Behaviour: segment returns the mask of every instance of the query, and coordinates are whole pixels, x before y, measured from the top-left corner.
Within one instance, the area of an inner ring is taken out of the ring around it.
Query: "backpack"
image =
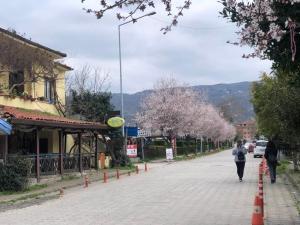
[[[244,151],[239,151],[238,149],[237,156],[238,160],[241,161],[245,161],[245,156],[243,152]]]

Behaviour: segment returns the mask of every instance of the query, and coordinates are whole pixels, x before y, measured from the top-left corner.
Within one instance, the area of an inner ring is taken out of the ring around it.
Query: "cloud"
[[[219,16],[218,12],[221,8],[220,2],[209,0],[194,1],[190,9],[184,12],[184,17],[180,18],[178,26],[165,36],[159,29],[171,23],[171,18],[166,16],[164,11],[160,9],[157,15],[141,19],[138,23],[121,26],[121,35],[123,71],[123,82],[124,92],[134,92],[151,88],[159,77],[171,75],[181,81],[191,85],[236,82],[247,80],[257,80],[262,71],[269,71],[271,63],[267,61],[261,61],[257,59],[250,59],[246,60],[241,58],[242,54],[251,50],[247,48],[241,48],[227,44],[226,40],[235,40],[235,27]],[[5,28],[12,27],[36,41],[42,44],[68,54],[67,63],[76,69],[85,64],[99,67],[110,72],[112,83],[111,92],[119,92],[119,83],[118,28],[119,21],[117,21],[114,14],[107,14],[102,20],[97,20],[94,16],[84,13],[81,7],[97,7],[100,1],[90,0],[83,5],[80,0],[66,0],[62,1],[46,0],[39,4],[32,0],[16,0],[12,1],[6,1],[0,11],[0,26]]]

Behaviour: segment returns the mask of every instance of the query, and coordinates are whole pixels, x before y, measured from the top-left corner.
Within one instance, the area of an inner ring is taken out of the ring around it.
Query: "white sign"
[[[172,148],[167,148],[166,151],[166,159],[169,160],[173,160],[173,152]]]
[[[129,158],[133,158],[137,157],[137,145],[127,145],[127,154]]]

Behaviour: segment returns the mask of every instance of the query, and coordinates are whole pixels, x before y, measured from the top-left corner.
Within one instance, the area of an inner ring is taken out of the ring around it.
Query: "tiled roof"
[[[26,43],[42,49],[46,50],[55,54],[62,57],[66,57],[67,56],[66,54],[52,49],[37,43],[23,37],[17,34],[4,29],[0,27],[0,33],[3,33],[10,36],[11,37],[15,38]]]
[[[107,127],[104,124],[96,122],[89,122],[81,120],[77,120],[64,117],[57,116],[46,113],[41,112],[32,110],[28,110],[14,107],[6,106],[0,106],[0,110],[3,117],[16,119],[20,120],[37,121],[52,122],[56,124],[60,124],[81,125],[86,125],[96,127],[94,126],[99,126],[99,129]]]

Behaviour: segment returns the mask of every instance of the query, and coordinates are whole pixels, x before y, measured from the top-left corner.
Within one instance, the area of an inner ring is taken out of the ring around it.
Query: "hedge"
[[[29,159],[18,157],[15,158],[11,159],[10,158],[9,163],[5,164],[0,164],[0,191],[21,191],[25,190],[28,186],[29,182],[29,178],[31,169],[31,163]]]

